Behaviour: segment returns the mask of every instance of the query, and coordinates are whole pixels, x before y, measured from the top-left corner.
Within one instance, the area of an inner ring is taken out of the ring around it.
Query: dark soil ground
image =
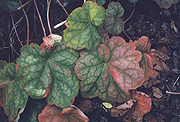
[[[180,122],[180,98],[178,94],[174,94],[166,93],[166,91],[180,93],[180,83],[179,79],[180,73],[180,66],[179,62],[180,58],[180,2],[172,6],[168,9],[162,9],[152,0],[140,0],[136,3],[135,12],[130,20],[125,23],[125,31],[133,41],[136,40],[142,36],[148,36],[151,43],[151,48],[158,50],[166,54],[169,58],[165,60],[161,59],[168,67],[162,66],[163,70],[154,68],[158,74],[156,77],[152,77],[147,80],[144,85],[139,88],[138,87],[138,91],[142,91],[147,94],[152,98],[152,110],[143,117],[143,122]],[[0,11],[0,31],[0,60],[4,60],[8,62],[15,62],[16,57],[19,57],[21,45],[20,45],[13,30],[11,34],[12,27],[10,14]],[[90,122],[119,122],[123,121],[127,122],[131,122],[133,120],[128,119],[128,115],[126,114],[120,117],[112,117],[110,111],[105,109],[102,105],[102,101],[98,98],[88,99],[84,99],[79,95],[76,99],[74,104],[78,106],[89,118]],[[30,23],[30,42],[41,44],[42,42],[43,33],[33,2],[32,2],[30,6],[25,7]],[[50,10],[50,20],[52,27],[59,22],[65,20],[67,17],[63,10],[56,4],[52,2]],[[17,31],[24,46],[26,43],[26,21],[24,17],[18,24]],[[48,35],[48,31],[46,19],[46,1],[40,0],[37,3]],[[126,0],[119,0],[123,7],[125,11],[123,18],[124,20],[128,18],[131,13],[133,9],[133,5]],[[71,2],[66,8],[69,13],[78,6],[82,6],[82,2]],[[14,17],[14,21],[17,22],[23,15],[22,11],[17,11],[12,13]],[[63,26],[62,27],[53,31],[53,33],[62,34],[62,31],[67,27]],[[0,116],[0,122],[5,122],[8,120],[4,112]],[[154,94],[154,88],[159,88],[158,94],[160,94],[160,97]],[[171,24],[173,20],[178,33],[175,32],[174,28],[171,28]],[[129,40],[123,32],[119,35],[127,41]],[[104,6],[106,9],[110,0],[108,0]],[[1,113],[2,112],[2,108],[0,108]]]

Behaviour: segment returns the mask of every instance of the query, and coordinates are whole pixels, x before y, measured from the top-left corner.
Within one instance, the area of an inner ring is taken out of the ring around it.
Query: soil
[[[143,122],[180,122],[180,98],[178,94],[167,93],[166,91],[180,93],[180,83],[179,79],[180,75],[180,66],[179,62],[180,58],[180,2],[171,6],[169,9],[162,9],[158,6],[156,2],[152,0],[139,0],[136,4],[135,11],[133,15],[125,24],[125,32],[133,41],[136,40],[142,36],[147,36],[152,44],[151,48],[158,50],[162,52],[168,56],[167,60],[160,59],[165,64],[160,68],[165,68],[162,70],[155,68],[157,64],[154,65],[154,68],[158,74],[157,77],[151,77],[137,90],[144,92],[152,98],[152,108],[150,112],[143,116]],[[0,60],[4,60],[8,62],[15,62],[16,57],[19,57],[21,45],[20,45],[15,34],[12,30],[11,18],[10,14],[0,11],[0,32]],[[129,120],[127,114],[117,117],[112,117],[111,114],[110,109],[106,109],[102,104],[103,101],[98,98],[87,99],[83,98],[79,95],[76,99],[74,103],[77,106],[88,116],[90,122],[130,122],[133,120]],[[32,4],[25,7],[29,19],[30,27],[30,42],[41,44],[42,42],[43,33],[33,2],[30,3]],[[17,22],[22,16],[23,18],[18,24],[17,31],[19,35],[20,39],[25,46],[26,42],[26,21],[24,15],[22,11],[16,11],[12,13],[13,15],[14,22]],[[52,26],[53,26],[61,21],[65,20],[67,17],[62,8],[53,2],[52,2],[50,10],[50,22]],[[47,35],[49,34],[46,19],[46,1],[40,0],[37,2],[38,6],[46,31]],[[128,0],[119,0],[123,7],[125,12],[124,16],[122,17],[124,21],[129,17],[133,9],[133,4],[129,3]],[[76,2],[70,2],[66,9],[69,13],[76,8],[82,6],[82,2]],[[0,122],[7,122],[7,116],[2,112],[2,108],[0,108]],[[53,34],[54,33],[62,35],[62,31],[67,27],[63,26],[53,30]],[[118,35],[122,37],[127,41],[130,39],[123,33]],[[171,28],[171,24],[173,21],[178,31],[176,33],[174,28]],[[155,87],[159,89],[158,96],[154,94]],[[110,0],[107,0],[104,6],[106,9]],[[26,0],[22,1],[25,2]]]

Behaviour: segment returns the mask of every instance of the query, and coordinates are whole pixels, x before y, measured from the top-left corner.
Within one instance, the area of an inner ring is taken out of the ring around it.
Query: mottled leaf
[[[135,51],[135,45],[132,43],[126,43],[125,40],[120,37],[117,37],[113,36],[110,40],[107,45],[107,47],[103,44],[99,44],[99,46],[93,51],[84,50],[80,52],[80,57],[76,62],[75,68],[75,72],[77,76],[80,80],[82,80],[80,84],[80,88],[82,96],[86,98],[90,98],[98,96],[101,99],[107,101],[124,102],[128,100],[129,98],[128,94],[128,90],[132,89],[136,89],[137,87],[141,86],[145,79],[143,74],[144,74],[143,70],[139,67],[139,63],[138,63],[141,59],[142,54],[138,51]]]
[[[108,9],[106,9],[106,16],[105,23],[105,27],[108,31],[110,34],[117,34],[121,33],[124,29],[124,25],[122,20],[121,17],[124,13],[124,9],[123,8],[119,2],[112,2],[108,5]]]
[[[129,0],[130,3],[137,2],[139,0]]]
[[[30,98],[27,103],[27,105],[24,111],[20,116],[20,120],[17,122],[39,122],[38,119],[38,114],[40,114],[43,109],[44,109],[46,105],[46,101],[43,99],[38,100],[40,99],[34,99]]]
[[[72,105],[70,105],[72,106],[68,108],[64,108],[62,112],[61,112],[60,108],[59,108],[54,105],[47,105],[43,111],[41,111],[43,112],[39,114],[38,117],[39,122],[88,122],[89,119],[88,119],[81,110],[76,107]]]
[[[61,42],[61,41],[56,40],[51,50],[40,50],[39,46],[35,44],[27,45],[21,48],[21,55],[16,61],[18,65],[18,70],[23,76],[23,81],[22,86],[29,94],[32,98],[40,99],[47,96],[48,103],[53,104],[55,104],[62,107],[69,107],[73,101],[75,96],[77,96],[79,87],[78,84],[79,82],[74,72],[74,68],[75,62],[79,56],[77,52],[76,52],[72,49],[66,49]]]
[[[144,70],[144,74],[146,79],[149,77],[147,76],[150,76],[154,74],[154,72],[152,62],[153,59],[152,59],[151,55],[148,54],[150,51],[151,44],[149,40],[148,41],[148,37],[144,36],[142,36],[138,41],[134,41],[135,46],[136,44],[136,49],[142,52],[142,59],[140,63],[141,68],[145,69]]]
[[[0,8],[2,11],[11,12],[16,10],[20,5],[17,1],[3,0],[1,0],[0,3]]]
[[[26,103],[28,99],[28,95],[25,90],[21,87],[22,80],[22,76],[16,71],[16,65],[13,63],[7,64],[4,68],[4,73],[2,73],[2,63],[3,65],[6,63],[2,62],[0,63],[1,67],[0,76],[2,79],[0,79],[0,94],[1,100],[0,102],[4,110],[8,117],[8,120],[11,121],[14,119],[18,112],[18,109],[21,108],[26,105]]]
[[[78,50],[83,48],[92,49],[96,48],[96,47],[100,42],[100,37],[99,35],[103,27],[103,25],[105,18],[105,12],[104,8],[97,5],[97,3],[90,1],[86,1],[83,6],[76,9],[71,13],[67,19],[67,24],[66,22],[67,29],[64,31],[63,36],[63,41],[66,46],[76,49],[78,49]]]

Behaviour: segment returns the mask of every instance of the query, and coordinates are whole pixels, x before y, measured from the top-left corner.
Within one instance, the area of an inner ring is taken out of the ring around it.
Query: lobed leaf
[[[7,64],[4,68],[4,73],[2,73],[2,67],[7,63],[3,62],[0,62],[1,69],[0,73],[0,77],[3,79],[0,79],[0,94],[1,102],[0,100],[1,105],[4,109],[4,110],[8,117],[8,120],[11,121],[14,119],[18,112],[18,109],[21,108],[26,105],[27,99],[28,101],[28,96],[26,92],[21,86],[22,81],[22,77],[16,70],[16,65],[13,63]]]
[[[49,104],[55,104],[62,107],[69,107],[72,103],[74,99],[75,96],[77,96],[79,87],[78,82],[79,84],[79,82],[74,72],[74,68],[75,62],[78,58],[79,56],[77,52],[76,52],[72,49],[66,49],[64,45],[59,41],[55,41],[54,45],[51,50],[40,50],[39,46],[35,44],[27,45],[21,48],[21,55],[16,61],[18,65],[18,70],[23,76],[23,81],[22,86],[29,94],[32,98],[40,99],[47,96],[47,100]]]
[[[103,44],[99,44],[97,48],[93,51],[84,50],[80,52],[80,57],[76,62],[75,68],[75,72],[77,76],[80,80],[82,80],[80,84],[80,89],[82,96],[86,98],[90,98],[98,96],[101,99],[107,101],[124,102],[130,99],[128,95],[128,90],[132,89],[136,89],[137,87],[141,86],[145,79],[144,78],[144,73],[142,69],[140,68],[138,63],[141,59],[142,54],[138,51],[135,51],[135,45],[132,43],[126,43],[121,37],[117,37],[113,36],[110,40],[107,45],[107,47]]]
[[[38,116],[39,122],[53,122],[51,121],[56,122],[88,122],[89,119],[88,119],[81,110],[76,107],[72,105],[70,106],[72,107],[67,108],[63,108],[63,111],[61,112],[60,108],[55,107],[57,106],[51,105],[47,105],[43,111]]]
[[[166,9],[170,8],[172,4],[168,2],[164,2],[163,0],[156,0],[157,4],[161,7],[159,8],[165,8]]]
[[[100,42],[100,37],[99,35],[103,27],[104,22],[103,22],[105,19],[105,12],[104,8],[97,5],[97,3],[91,1],[87,1],[82,7],[76,9],[71,13],[67,19],[67,24],[66,22],[67,29],[64,31],[63,36],[64,40],[63,43],[67,46],[78,50],[84,48],[91,49],[95,49],[96,47]]]
[[[106,15],[105,24],[105,28],[108,30],[109,34],[117,34],[121,33],[124,29],[124,25],[122,20],[121,17],[124,13],[124,9],[123,8],[119,2],[112,2],[108,5],[108,9],[106,9]]]

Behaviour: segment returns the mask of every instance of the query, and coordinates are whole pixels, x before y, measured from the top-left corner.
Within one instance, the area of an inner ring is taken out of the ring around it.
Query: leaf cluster
[[[34,121],[48,121],[49,119],[65,121],[88,121],[88,118],[76,107],[72,105],[79,91],[84,98],[91,98],[98,97],[107,102],[116,102],[120,103],[137,100],[136,110],[138,111],[138,116],[142,117],[145,114],[151,110],[151,99],[143,93],[140,93],[136,91],[131,94],[128,93],[134,90],[141,86],[146,79],[151,75],[153,75],[152,62],[153,58],[150,54],[150,49],[151,45],[147,37],[143,36],[139,40],[127,43],[123,38],[116,36],[124,30],[124,24],[121,18],[125,11],[119,2],[111,2],[106,10],[102,6],[105,2],[102,0],[97,2],[88,1],[83,4],[83,6],[76,9],[68,16],[66,25],[67,27],[63,32],[63,38],[58,35],[52,34],[52,38],[45,37],[43,38],[44,42],[40,46],[36,44],[32,43],[21,48],[21,56],[16,59],[16,63],[7,63],[3,61],[0,61],[0,104],[8,116],[9,122],[16,118],[19,109],[24,110],[23,107],[26,107],[28,99],[45,99],[47,102],[41,101],[33,105],[32,109],[28,108]],[[161,1],[171,4],[178,2],[178,0],[171,1],[165,0],[157,0],[157,2]],[[63,2],[65,7],[68,2],[68,0]],[[129,0],[129,2],[136,2],[139,0]],[[142,102],[145,98],[148,102],[146,103]],[[7,10],[13,11],[15,9],[13,8]],[[54,115],[58,118],[53,118]],[[110,34],[112,37],[108,38]],[[39,112],[43,109],[42,113]]]

